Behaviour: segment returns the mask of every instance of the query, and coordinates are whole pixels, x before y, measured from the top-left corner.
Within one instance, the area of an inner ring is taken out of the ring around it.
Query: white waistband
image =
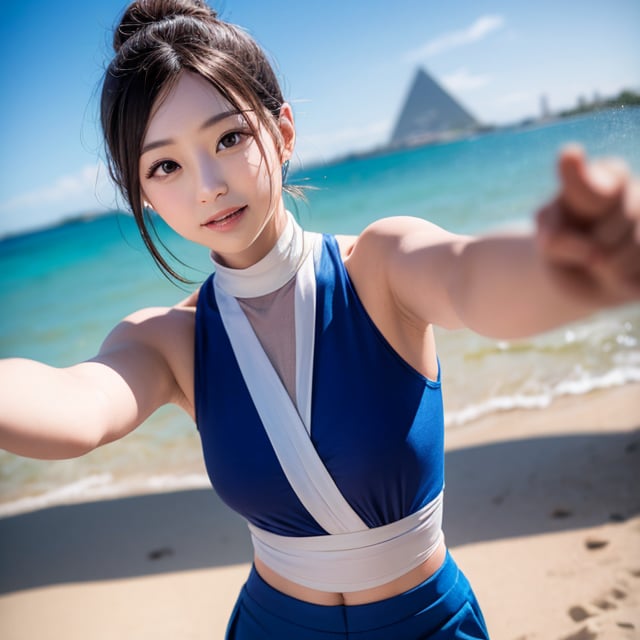
[[[294,537],[277,535],[249,524],[256,556],[269,567],[282,576],[298,584],[321,591],[340,592],[351,592],[380,586],[403,575],[425,561],[437,548],[443,539],[442,526],[442,491],[435,499],[413,514],[395,522],[375,528],[355,532],[305,537]]]

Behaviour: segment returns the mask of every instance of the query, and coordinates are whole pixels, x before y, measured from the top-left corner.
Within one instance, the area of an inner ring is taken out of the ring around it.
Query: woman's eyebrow
[[[230,117],[238,115],[242,113],[240,110],[231,110],[229,111],[224,111],[217,114],[208,119],[200,126],[200,130],[203,130],[213,126],[219,122]],[[161,139],[145,144],[142,149],[141,154],[142,155],[154,149],[172,144],[176,141],[172,139]]]
[[[200,129],[203,130],[210,127],[227,118],[241,114],[242,112],[239,110],[234,109],[234,110],[225,111],[220,113],[213,116],[207,120],[201,125]]]

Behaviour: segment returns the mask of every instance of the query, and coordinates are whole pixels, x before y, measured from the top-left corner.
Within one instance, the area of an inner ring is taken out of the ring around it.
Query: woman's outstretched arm
[[[374,223],[358,239],[350,259],[356,270],[384,283],[390,302],[411,325],[433,324],[449,328],[467,327],[483,335],[503,339],[514,339],[542,332],[575,320],[604,307],[640,300],[640,243],[633,233],[633,221],[639,202],[627,196],[635,184],[629,175],[613,171],[607,173],[606,181],[588,170],[572,150],[561,156],[559,163],[561,182],[558,197],[544,209],[570,209],[574,235],[580,233],[581,240],[567,248],[551,235],[541,238],[534,233],[489,235],[476,238],[452,234],[428,222],[412,218],[391,218]],[[611,233],[605,234],[603,228],[611,229]]]
[[[93,359],[65,368],[57,368],[36,361],[16,358],[0,361],[0,447],[20,455],[45,459],[76,457],[123,436],[133,430],[161,405],[174,402],[189,411],[190,403],[182,388],[187,386],[192,353],[184,351],[183,345],[192,344],[192,312],[188,308],[150,309],[137,312],[116,326],[101,346],[99,353]]]

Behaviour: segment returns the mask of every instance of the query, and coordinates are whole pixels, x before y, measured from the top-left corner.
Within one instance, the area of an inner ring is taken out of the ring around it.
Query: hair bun
[[[137,0],[127,7],[118,26],[114,31],[113,46],[117,53],[127,40],[148,25],[181,16],[189,17],[206,21],[216,20],[217,14],[204,0]]]

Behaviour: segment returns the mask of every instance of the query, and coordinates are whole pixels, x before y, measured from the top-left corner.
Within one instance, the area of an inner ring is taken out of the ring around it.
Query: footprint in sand
[[[626,516],[623,514],[616,512],[614,512],[610,514],[609,518],[611,522],[615,522],[619,523],[627,521],[626,520]]]
[[[573,516],[572,510],[564,507],[556,507],[550,514],[551,518],[556,519],[564,519]]]
[[[628,592],[623,589],[628,587],[628,583],[622,579],[618,584],[618,586],[611,589],[610,594],[614,599],[619,600],[623,600],[628,597]]]
[[[563,636],[560,640],[594,640],[598,637],[598,633],[590,629],[587,625],[577,631],[567,636]]]
[[[147,557],[149,560],[154,561],[174,555],[174,550],[170,547],[162,547],[164,548],[155,549],[147,553]]]
[[[574,605],[568,610],[568,614],[574,622],[578,622],[582,621],[592,616],[593,614],[583,607],[578,605]]]
[[[617,608],[616,607],[616,605],[612,603],[608,600],[604,598],[601,598],[594,601],[593,604],[600,609],[604,611]]]
[[[635,625],[633,623],[623,622],[616,622],[617,626],[624,629],[635,629]]]
[[[615,601],[621,601],[628,597],[628,592],[618,586],[616,586],[603,595],[595,599],[590,603],[591,607],[587,606],[575,605],[569,608],[567,612],[570,618],[575,622],[582,622],[590,618],[597,618],[599,613],[618,608]],[[560,639],[561,640],[592,640],[598,637],[598,632],[596,631],[597,621],[590,620],[587,624],[571,634]],[[619,628],[626,629],[633,629],[636,627],[632,623],[624,621],[617,621],[616,623]]]
[[[585,541],[585,545],[588,550],[597,550],[603,548],[609,544],[609,540],[602,538],[592,537],[588,537]]]
[[[626,591],[619,587],[614,587],[607,593],[592,601],[592,604],[600,610],[605,611],[618,608],[614,601],[615,600],[624,600],[628,595]]]

